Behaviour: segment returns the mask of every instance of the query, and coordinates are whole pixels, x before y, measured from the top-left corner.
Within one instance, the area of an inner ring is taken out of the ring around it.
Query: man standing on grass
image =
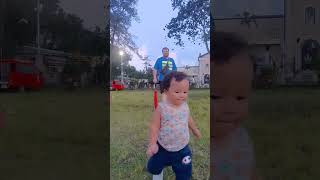
[[[169,48],[165,47],[162,50],[162,52],[163,56],[157,59],[157,60],[154,66],[153,73],[153,82],[155,83],[159,83],[160,87],[160,90],[164,88],[162,88],[162,83],[161,83],[165,75],[169,74],[172,71],[176,71],[177,69],[174,59],[169,57]],[[162,100],[164,99],[163,92],[160,91]]]

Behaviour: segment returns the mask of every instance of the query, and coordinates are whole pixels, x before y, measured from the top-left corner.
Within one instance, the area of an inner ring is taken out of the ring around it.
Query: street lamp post
[[[38,67],[38,68],[42,69],[43,67],[41,55],[41,51],[40,38],[41,33],[40,32],[40,14],[42,10],[43,4],[39,1],[41,0],[37,0],[36,3],[37,3],[36,6],[35,10],[36,10],[36,40],[37,51],[36,54],[35,62]]]
[[[40,56],[40,3],[39,1],[41,0],[37,0],[37,55]]]
[[[123,53],[125,52],[121,51],[118,53],[120,54],[121,66],[121,83],[124,84],[123,75],[123,63],[122,56],[125,54]]]

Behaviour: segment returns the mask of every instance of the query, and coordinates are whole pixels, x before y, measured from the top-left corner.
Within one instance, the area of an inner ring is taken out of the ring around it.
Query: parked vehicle
[[[15,59],[11,59],[7,60],[0,60],[0,88],[3,89],[25,89],[38,90],[42,88],[43,86],[43,79],[42,74],[36,67],[32,61],[19,60]]]
[[[111,83],[110,88],[110,90],[123,90],[124,89],[124,85],[120,82],[122,81],[117,80],[113,80]]]

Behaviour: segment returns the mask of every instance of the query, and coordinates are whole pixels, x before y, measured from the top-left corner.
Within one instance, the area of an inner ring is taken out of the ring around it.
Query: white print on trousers
[[[190,156],[186,156],[182,159],[182,163],[185,164],[189,164],[191,161],[191,157]]]

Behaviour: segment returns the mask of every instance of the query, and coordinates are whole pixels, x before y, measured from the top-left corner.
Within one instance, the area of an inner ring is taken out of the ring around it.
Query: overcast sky
[[[158,57],[162,56],[161,49],[166,46],[170,49],[170,56],[174,58],[178,66],[193,65],[198,65],[197,59],[200,53],[204,54],[206,51],[204,45],[195,45],[188,41],[186,37],[183,38],[185,42],[185,48],[180,47],[175,45],[173,40],[166,38],[166,33],[163,29],[167,23],[169,23],[172,17],[173,17],[177,14],[172,11],[171,0],[139,0],[137,8],[140,19],[140,23],[133,22],[132,27],[128,30],[135,36],[134,40],[142,53],[143,55],[148,55],[152,65]],[[105,27],[105,8],[104,10],[105,0],[60,0],[60,5],[66,12],[75,14],[84,20],[84,26],[87,28],[94,28],[96,24],[101,27]],[[133,54],[133,60],[129,63],[137,68],[135,69],[141,70],[144,68],[143,61]]]
[[[140,23],[133,23],[130,29],[131,33],[136,36],[135,41],[138,46],[143,54],[148,55],[151,60],[151,64],[154,65],[156,59],[162,56],[162,52],[161,51],[163,47],[168,47],[170,50],[170,56],[175,59],[177,66],[194,65],[198,65],[198,59],[199,53],[203,54],[206,53],[206,49],[203,44],[199,45],[197,44],[195,45],[187,40],[187,37],[184,37],[185,47],[183,48],[175,45],[175,41],[166,37],[167,32],[163,30],[164,26],[169,23],[172,17],[175,17],[176,13],[172,11],[171,0],[139,0],[137,8],[140,19]],[[130,63],[138,69],[140,70],[144,67],[142,63],[144,63],[138,57],[134,56],[133,60]]]
[[[175,59],[178,66],[193,65],[198,65],[197,59],[200,53],[206,53],[206,48],[201,44],[200,46],[187,41],[187,38],[184,37],[185,44],[185,48],[180,47],[175,45],[173,40],[166,38],[166,32],[162,30],[166,24],[170,22],[170,19],[176,15],[176,12],[173,12],[171,6],[171,0],[139,0],[137,8],[140,19],[140,23],[133,23],[131,28],[129,30],[136,38],[134,39],[143,54],[148,55],[152,61],[152,65],[156,59],[161,56],[161,51],[162,47],[166,46],[170,48],[171,56]],[[283,14],[283,0],[214,0],[213,5],[214,17],[232,17],[244,11],[248,11],[258,15],[276,15]],[[60,0],[60,5],[66,12],[75,14],[84,20],[84,26],[87,28],[92,29],[97,25],[103,29],[105,26],[105,0]],[[143,67],[142,61],[134,54],[133,59],[130,63],[138,69],[141,70]]]

